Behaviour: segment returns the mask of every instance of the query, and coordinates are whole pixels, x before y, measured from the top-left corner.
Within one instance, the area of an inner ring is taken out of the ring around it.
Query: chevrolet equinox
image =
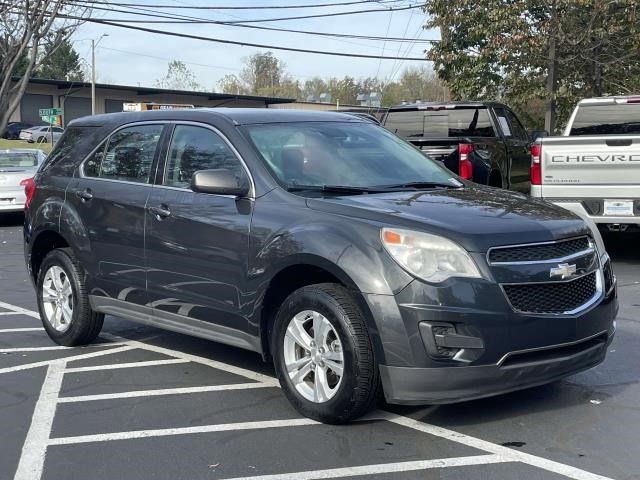
[[[397,136],[368,120],[340,113],[256,109],[199,109],[101,115],[74,120],[34,178],[26,182],[25,255],[44,327],[53,341],[66,347],[87,344],[99,336],[105,313],[250,350],[273,362],[284,394],[303,415],[328,423],[344,423],[369,411],[381,393],[389,404],[439,404],[479,398],[551,382],[601,363],[614,334],[617,309],[616,281],[599,233],[574,213],[517,193],[480,186],[462,180]]]

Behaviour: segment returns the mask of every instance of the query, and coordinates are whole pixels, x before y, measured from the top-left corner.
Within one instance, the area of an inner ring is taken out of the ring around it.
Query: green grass
[[[0,150],[18,148],[38,148],[42,150],[46,153],[49,153],[51,149],[51,144],[42,144],[30,143],[18,140],[12,140],[0,139]]]

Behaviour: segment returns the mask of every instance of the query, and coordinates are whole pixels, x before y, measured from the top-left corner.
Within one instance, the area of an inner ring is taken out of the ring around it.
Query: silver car
[[[11,212],[19,212],[24,210],[26,197],[21,182],[33,177],[41,164],[46,159],[46,155],[40,149],[12,149],[10,150],[0,150],[0,213]]]
[[[19,135],[19,139],[31,143],[35,142],[40,143],[56,143],[58,139],[63,135],[65,129],[55,126],[38,126],[30,128],[21,131]]]

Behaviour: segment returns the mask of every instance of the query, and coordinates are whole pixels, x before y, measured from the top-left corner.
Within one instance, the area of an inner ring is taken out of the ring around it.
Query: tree
[[[167,72],[164,77],[156,80],[156,86],[160,88],[176,90],[201,91],[205,89],[198,83],[195,75],[183,61],[174,60],[169,62]]]
[[[77,2],[69,0],[13,0],[0,6],[0,134],[4,131],[11,116],[20,104],[30,77],[49,56],[44,49],[48,45],[50,54],[72,34],[80,23],[80,18],[87,16],[89,10],[84,7],[79,7]]]
[[[442,41],[434,45],[428,53],[428,58],[434,61],[439,77],[448,84],[454,97],[460,99],[502,99],[522,110],[541,101],[547,102],[549,113],[557,113],[562,125],[578,99],[589,96],[631,93],[640,87],[640,64],[636,61],[640,54],[640,4],[635,0],[620,0],[613,2],[602,0],[513,0],[509,2],[487,1],[480,6],[473,0],[426,0],[426,10],[430,17],[426,28],[440,28]]]
[[[281,82],[286,76],[286,65],[271,52],[257,53],[243,60],[245,65],[240,73],[240,77],[248,91],[255,94],[262,93],[274,95]]]
[[[246,88],[240,79],[236,75],[232,74],[227,74],[217,82],[218,89],[222,91],[222,93],[239,95],[240,94],[247,94]]]
[[[84,74],[82,66],[80,62],[80,57],[69,40],[65,39],[57,46],[48,44],[44,51],[44,60],[36,71],[35,76],[41,78],[72,81],[84,81]]]

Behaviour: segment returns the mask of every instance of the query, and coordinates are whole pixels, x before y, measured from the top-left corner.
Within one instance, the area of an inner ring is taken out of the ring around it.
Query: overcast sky
[[[96,39],[106,32],[109,36],[101,40],[96,50],[97,82],[127,85],[152,86],[166,71],[168,61],[176,59],[187,63],[203,86],[214,89],[218,79],[229,73],[238,73],[242,66],[242,59],[264,49],[228,45],[127,30],[108,26],[88,23],[81,26],[73,37],[74,45],[82,58],[90,62],[90,38]],[[221,25],[178,25],[144,24],[151,28],[196,35],[262,44],[289,46],[299,48],[406,57],[422,57],[429,44],[372,41],[357,39],[337,39],[289,33],[273,32]],[[258,23],[271,27],[353,34],[428,39],[439,39],[439,32],[421,29],[426,17],[420,8],[402,11],[369,13],[337,17]],[[425,62],[364,59],[327,56],[273,50],[275,55],[286,62],[288,73],[302,81],[315,76],[325,77],[350,75],[356,78],[371,76],[386,80],[397,78],[405,67],[429,64]],[[167,13],[173,13],[216,20],[236,20],[259,19],[380,8],[379,4],[374,2],[338,7],[268,10],[161,10]],[[206,0],[128,0],[127,3],[154,5],[188,5],[217,6],[340,3],[346,0],[218,0],[214,3]],[[139,19],[142,17],[125,14],[94,11],[93,17]],[[407,0],[402,0],[397,5],[418,4]]]

